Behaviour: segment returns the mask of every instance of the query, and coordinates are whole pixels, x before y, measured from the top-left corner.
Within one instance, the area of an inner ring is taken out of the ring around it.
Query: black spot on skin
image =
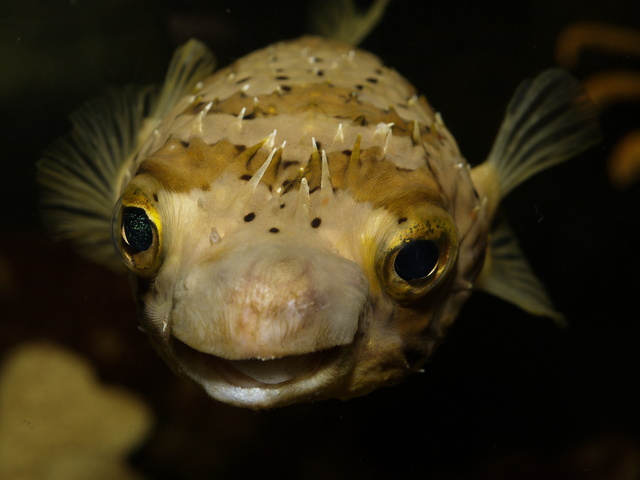
[[[276,80],[288,80],[289,78],[288,76],[284,75],[280,75],[275,77]]]
[[[355,88],[360,91],[363,90],[364,86],[362,84],[358,84],[354,86],[356,87]]]
[[[313,228],[317,228],[320,226],[321,222],[321,218],[317,217],[311,221],[311,227]]]
[[[346,156],[349,156],[349,158],[352,154],[352,150],[346,149],[341,152]]]
[[[368,123],[364,115],[360,115],[356,117],[352,122],[353,125],[362,126],[366,126]]]
[[[318,70],[316,73],[316,75],[321,77],[322,76],[324,75],[324,71],[322,70]]]
[[[250,222],[255,219],[255,215],[256,216],[254,212],[251,212],[244,216],[244,221],[246,222]]]
[[[280,203],[280,209],[281,209],[285,208],[286,204],[282,203],[281,205]]]
[[[294,165],[299,165],[300,163],[299,161],[295,160],[291,161],[284,161],[282,164],[282,169],[286,169],[291,166]]]
[[[186,141],[183,140],[180,142],[181,144],[184,148],[188,148],[190,145],[190,143]]]
[[[373,77],[370,77],[365,80],[368,82],[374,84],[378,83],[378,79]]]
[[[400,217],[402,218],[398,219],[398,224],[401,224],[407,221],[407,217]]]
[[[236,152],[239,154],[245,151],[247,147],[244,145],[235,145]]]
[[[277,229],[279,228],[273,227],[269,229],[269,232],[273,233],[277,233],[281,230]]]
[[[252,177],[252,175],[248,174],[244,174],[240,176],[240,179],[245,181],[249,181]]]
[[[316,57],[314,58],[315,62],[313,63],[319,63],[324,61],[323,58],[319,57]]]
[[[249,120],[254,119],[256,114],[255,110],[251,112],[247,114],[246,113],[243,117],[243,120]]]
[[[282,182],[282,187],[285,188],[291,184],[292,182],[291,180],[287,179]]]
[[[282,91],[287,92],[291,91],[292,87],[285,85],[281,85],[280,88]]]
[[[158,200],[158,196],[157,193],[154,193],[153,196],[154,201],[157,202],[158,202],[159,198]]]

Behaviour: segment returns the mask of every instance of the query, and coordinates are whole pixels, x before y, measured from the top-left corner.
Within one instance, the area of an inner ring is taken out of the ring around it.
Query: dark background
[[[401,384],[349,402],[330,401],[267,412],[252,412],[220,405],[170,373],[138,330],[126,277],[109,273],[77,257],[65,246],[50,242],[39,226],[34,163],[48,143],[68,130],[67,114],[86,99],[99,95],[107,86],[161,82],[173,48],[193,35],[207,42],[223,66],[258,47],[307,32],[305,1],[58,1],[10,0],[0,6],[1,199],[4,206],[0,234],[0,354],[30,339],[46,338],[68,346],[91,359],[105,382],[123,385],[143,396],[156,412],[157,426],[150,439],[131,460],[150,479],[239,478],[254,475],[284,478],[426,478],[447,479],[554,478],[633,479],[640,474],[640,333],[637,300],[640,295],[640,183],[622,191],[611,187],[605,171],[609,150],[625,133],[640,126],[640,102],[619,103],[603,111],[604,145],[529,181],[510,195],[504,207],[534,268],[571,326],[559,331],[548,320],[531,317],[494,298],[478,293],[468,302],[446,340],[422,373]],[[511,93],[522,79],[554,65],[554,48],[560,30],[574,21],[589,19],[640,29],[640,10],[635,1],[449,2],[394,0],[381,24],[362,44],[411,80],[441,114],[470,162],[479,163],[487,154]],[[588,51],[573,72],[581,79],[596,71],[623,68],[640,71],[640,56]]]

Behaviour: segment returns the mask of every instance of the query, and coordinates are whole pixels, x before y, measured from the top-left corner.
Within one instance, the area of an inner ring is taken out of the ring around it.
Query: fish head
[[[268,138],[248,148],[222,139],[210,144],[195,136],[185,140],[171,139],[142,162],[115,208],[113,227],[115,245],[134,276],[142,326],[169,365],[201,386],[211,397],[237,406],[267,408],[328,398],[351,398],[397,382],[422,366],[469,293],[468,279],[476,275],[483,260],[486,226],[478,220],[478,209],[471,189],[444,191],[434,166],[400,170],[376,145],[361,149],[359,136],[351,149],[320,151],[313,140],[301,156],[299,149],[275,147]],[[466,169],[453,169],[456,175],[469,179]],[[462,194],[467,205],[456,204]]]

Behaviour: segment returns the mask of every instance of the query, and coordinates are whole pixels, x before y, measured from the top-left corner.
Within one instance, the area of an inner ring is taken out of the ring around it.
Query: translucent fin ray
[[[485,265],[491,271],[483,272],[477,288],[500,298],[517,306],[527,312],[536,315],[552,318],[558,324],[564,327],[565,323],[564,317],[555,310],[543,285],[534,274],[524,256],[512,232],[505,222],[501,222],[492,234],[491,245],[491,257]]]
[[[213,72],[216,62],[214,55],[204,44],[193,38],[176,50],[173,56],[161,91],[156,105],[151,116],[155,118],[163,118],[176,103],[184,96],[192,92],[198,83],[208,77]]]
[[[324,37],[357,46],[379,23],[390,0],[375,0],[366,11],[360,12],[353,0],[337,0],[321,1],[317,0],[314,4],[312,12],[312,31]]]
[[[43,154],[37,165],[39,182],[42,188],[42,213],[44,223],[57,238],[72,240],[81,253],[97,262],[113,267],[120,267],[121,263],[113,248],[111,238],[111,216],[125,178],[129,173],[135,155],[157,124],[175,104],[180,99],[211,73],[214,63],[213,56],[203,44],[192,39],[177,50],[170,65],[165,84],[158,94],[156,87],[126,87],[120,90],[108,90],[104,96],[88,101],[69,116],[72,126],[70,132],[51,145]]]
[[[593,146],[600,141],[601,135],[597,120],[597,113],[578,81],[565,71],[560,69],[551,69],[542,73],[532,80],[527,80],[520,85],[507,108],[506,114],[493,147],[488,157],[488,162],[493,165],[497,173],[502,197],[509,193],[512,189],[540,171],[563,162],[575,155]]]
[[[521,84],[509,104],[497,138],[486,162],[473,169],[472,176],[476,185],[488,199],[490,216],[492,215],[501,199],[517,186],[540,171],[565,161],[599,142],[602,136],[597,121],[597,112],[579,82],[563,69],[551,69]],[[554,310],[543,286],[532,272],[511,232],[503,223],[493,233],[490,255],[478,283],[479,288],[512,303],[533,314],[551,317],[559,323],[563,321],[562,316]]]
[[[120,91],[111,90],[101,97],[88,101],[70,116],[72,127],[71,132],[49,146],[38,163],[38,180],[42,188],[42,213],[44,223],[57,238],[73,240],[80,252],[98,262],[112,266],[120,264],[111,242],[111,221],[112,211],[119,195],[118,189],[125,169],[138,145],[138,134],[155,96],[154,89],[126,87]]]

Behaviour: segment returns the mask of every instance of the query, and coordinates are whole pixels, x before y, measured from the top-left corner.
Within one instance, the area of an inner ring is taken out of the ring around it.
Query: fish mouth
[[[238,360],[230,360],[211,354],[202,352],[191,347],[173,336],[172,343],[173,351],[182,372],[199,383],[210,382],[225,384],[240,388],[257,388],[266,389],[281,388],[286,385],[299,382],[312,377],[335,359],[342,347],[334,347],[324,350],[302,354],[286,356],[270,359],[253,358]]]

